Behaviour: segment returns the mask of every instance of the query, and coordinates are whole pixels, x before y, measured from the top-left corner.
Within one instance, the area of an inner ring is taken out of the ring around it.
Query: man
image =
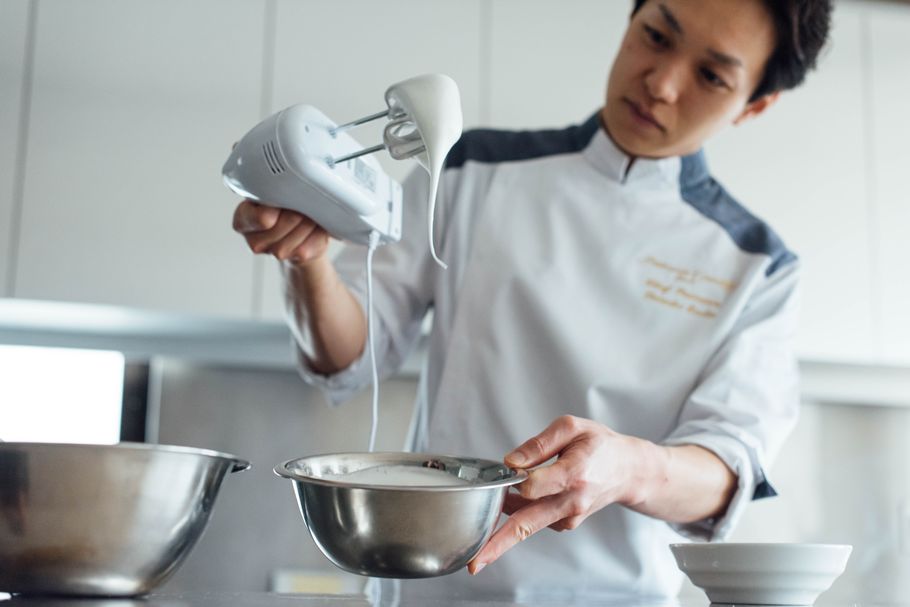
[[[496,562],[487,575],[455,576],[405,584],[405,591],[570,598],[613,593],[673,595],[681,580],[666,545],[684,536],[708,540],[725,538],[750,500],[775,494],[764,473],[797,418],[798,396],[793,340],[799,263],[769,228],[742,207],[710,177],[700,148],[717,130],[760,115],[812,68],[829,30],[831,0],[638,0],[610,74],[605,106],[585,123],[557,132],[468,131],[449,155],[441,189],[440,241],[447,272],[431,263],[425,229],[426,176],[416,172],[405,182],[404,240],[378,250],[375,265],[378,361],[385,376],[397,369],[417,338],[425,311],[435,313],[411,448],[496,458],[532,472],[506,504],[507,521],[468,567],[473,575]],[[326,257],[327,234],[301,215],[244,201],[235,213],[235,226],[256,253],[270,253],[284,262],[290,312],[304,376],[339,402],[369,383],[361,251],[348,249],[333,266]],[[539,533],[544,528],[575,531],[563,534]]]

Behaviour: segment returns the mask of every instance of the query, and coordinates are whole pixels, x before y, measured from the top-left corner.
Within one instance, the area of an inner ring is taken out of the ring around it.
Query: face
[[[761,113],[777,98],[774,94],[749,102],[763,75],[764,67],[774,48],[776,39],[773,21],[762,0],[648,0],[632,19],[610,73],[605,107],[602,111],[603,123],[614,142],[631,156],[658,157],[685,155],[697,151],[708,138],[724,127]]]

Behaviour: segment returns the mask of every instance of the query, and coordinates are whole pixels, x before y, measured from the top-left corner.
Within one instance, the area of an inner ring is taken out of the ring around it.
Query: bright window
[[[0,346],[0,439],[7,441],[81,443],[113,444],[119,441],[121,420],[124,367],[124,355],[118,352],[56,348],[12,346]]]

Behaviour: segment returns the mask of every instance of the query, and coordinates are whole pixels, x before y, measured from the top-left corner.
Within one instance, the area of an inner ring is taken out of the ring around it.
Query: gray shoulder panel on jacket
[[[680,176],[680,191],[683,199],[701,213],[717,223],[725,230],[741,250],[748,252],[767,255],[772,260],[765,272],[768,276],[797,259],[796,255],[789,250],[781,239],[768,225],[748,211],[723,188],[709,173],[703,150],[683,158]]]
[[[460,139],[451,150],[446,160],[446,168],[459,168],[469,161],[492,163],[527,160],[553,155],[579,152],[587,147],[599,128],[599,114],[595,114],[581,125],[575,125],[562,129],[526,131],[516,131],[485,129],[477,129],[465,132]]]

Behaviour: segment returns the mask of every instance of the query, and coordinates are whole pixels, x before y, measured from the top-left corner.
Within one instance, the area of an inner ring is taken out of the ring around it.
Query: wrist
[[[668,484],[670,477],[671,453],[670,449],[647,440],[634,437],[627,437],[631,442],[630,456],[631,468],[631,473],[627,483],[627,489],[620,502],[624,506],[639,512],[647,513],[649,506]]]
[[[311,257],[293,257],[282,262],[286,267],[295,271],[304,272],[323,271],[325,267],[331,265],[331,261],[327,252]]]
[[[290,282],[299,292],[310,293],[333,282],[334,268],[327,255],[323,255],[304,262],[285,260],[282,264]]]

